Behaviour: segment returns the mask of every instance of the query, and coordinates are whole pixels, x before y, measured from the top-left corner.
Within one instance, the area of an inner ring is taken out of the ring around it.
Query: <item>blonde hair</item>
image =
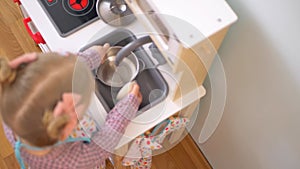
[[[32,145],[41,147],[51,145],[57,142],[61,134],[61,130],[67,123],[69,119],[68,116],[63,115],[54,118],[53,114],[53,110],[56,105],[62,98],[62,94],[71,92],[76,93],[81,95],[81,103],[85,106],[84,110],[86,109],[89,103],[94,86],[91,80],[91,75],[90,71],[84,63],[76,62],[76,57],[74,56],[63,57],[55,53],[48,53],[46,54],[39,54],[38,59],[35,61],[26,65],[22,65],[15,69],[11,69],[6,58],[0,58],[0,79],[1,87],[0,91],[1,95],[0,108],[3,121],[20,137]]]

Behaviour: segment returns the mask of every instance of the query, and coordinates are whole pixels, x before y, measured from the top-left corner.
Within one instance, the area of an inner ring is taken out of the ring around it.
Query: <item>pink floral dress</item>
[[[151,136],[145,136],[143,135],[135,139],[132,144],[124,159],[123,160],[123,165],[126,166],[130,166],[134,169],[149,169],[151,168],[152,160],[152,152],[153,150],[157,150],[162,148],[162,143],[167,135],[174,131],[186,126],[187,125],[189,121],[187,118],[183,118],[177,117],[178,118],[169,119],[161,123],[154,129],[150,135]],[[157,131],[156,129],[160,130],[161,131]]]

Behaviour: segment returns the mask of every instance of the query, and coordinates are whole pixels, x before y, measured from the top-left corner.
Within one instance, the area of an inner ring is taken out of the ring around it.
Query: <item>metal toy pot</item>
[[[116,57],[117,53],[123,48],[120,46],[114,46],[110,48],[109,48],[104,61],[99,67],[96,73],[96,77],[103,83],[106,85],[113,87],[121,87],[125,85],[127,83],[133,80],[137,75],[139,71],[139,62],[136,55],[132,52],[125,58],[123,59],[117,67],[115,64]]]

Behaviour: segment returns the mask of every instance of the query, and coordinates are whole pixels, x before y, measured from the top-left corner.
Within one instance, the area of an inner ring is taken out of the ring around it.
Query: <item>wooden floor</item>
[[[6,56],[11,59],[21,55],[26,52],[40,52],[40,49],[34,43],[26,31],[24,26],[22,22],[22,17],[17,5],[13,3],[13,0],[0,0],[0,39],[1,37],[0,46],[0,56]],[[210,166],[189,135],[176,146],[170,150],[160,155],[154,156],[153,161],[152,169],[210,169]],[[0,169],[15,169],[19,168],[14,156],[13,151],[11,147],[5,138],[2,127],[0,124]]]

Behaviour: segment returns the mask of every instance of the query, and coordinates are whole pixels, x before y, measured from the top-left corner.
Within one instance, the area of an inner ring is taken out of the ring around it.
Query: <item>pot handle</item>
[[[124,57],[127,57],[132,51],[141,46],[148,43],[152,42],[152,38],[151,40],[150,36],[145,36],[140,38],[139,38],[129,43],[125,46],[117,53],[115,61],[115,65],[118,66]]]

